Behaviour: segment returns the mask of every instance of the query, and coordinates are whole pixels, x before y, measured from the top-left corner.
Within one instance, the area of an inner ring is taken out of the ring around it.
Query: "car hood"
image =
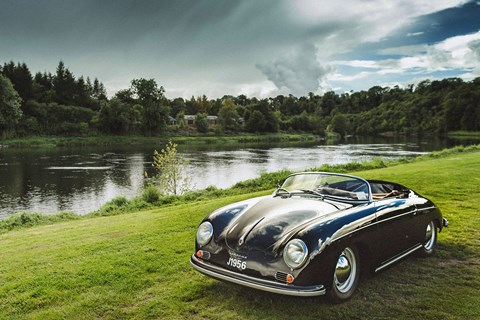
[[[278,197],[268,197],[260,200],[241,213],[234,217],[221,234],[218,240],[225,243],[229,248],[238,252],[257,251],[265,251],[273,247],[277,242],[282,241],[286,238],[302,228],[302,226],[318,218],[339,210],[334,206],[317,198],[293,197],[286,198]],[[277,249],[281,246],[275,246]]]

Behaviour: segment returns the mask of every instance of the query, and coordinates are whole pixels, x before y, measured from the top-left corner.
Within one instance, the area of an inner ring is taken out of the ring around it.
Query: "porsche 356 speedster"
[[[448,223],[439,210],[431,201],[400,184],[384,181],[364,179],[349,175],[319,172],[305,172],[290,175],[272,195],[254,198],[226,206],[211,213],[199,225],[196,236],[196,249],[190,260],[195,270],[217,279],[275,293],[297,296],[315,296],[327,294],[333,302],[341,302],[351,297],[357,287],[360,274],[365,271],[378,272],[414,252],[427,257],[432,253],[436,244],[438,234]]]

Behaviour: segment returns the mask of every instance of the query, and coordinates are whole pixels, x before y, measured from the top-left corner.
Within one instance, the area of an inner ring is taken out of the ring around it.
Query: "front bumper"
[[[196,270],[204,274],[217,279],[238,284],[252,288],[279,294],[306,297],[324,295],[326,291],[323,285],[305,286],[300,286],[278,283],[273,281],[256,278],[246,275],[237,273],[214,265],[206,261],[199,259],[194,255],[192,255],[190,262]]]

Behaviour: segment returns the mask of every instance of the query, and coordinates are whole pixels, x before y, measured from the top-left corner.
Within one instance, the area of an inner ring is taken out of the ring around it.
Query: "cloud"
[[[412,37],[419,36],[424,34],[424,32],[414,32],[412,33],[407,33],[407,37]]]
[[[265,74],[269,80],[273,82],[278,89],[288,89],[294,95],[298,96],[317,91],[325,79],[328,74],[332,73],[335,70],[329,65],[323,66],[318,63],[315,46],[310,45],[303,45],[301,48],[294,50],[288,54],[280,56],[268,63],[260,64],[256,64],[257,68]]]
[[[463,52],[418,44],[429,33],[411,23],[419,17],[463,4],[465,0],[441,0],[429,1],[407,0],[330,1],[324,0],[247,0],[241,1],[189,0],[162,1],[146,0],[139,6],[135,0],[90,0],[10,1],[4,3],[0,12],[0,62],[12,60],[26,62],[32,71],[54,71],[59,60],[63,60],[74,74],[99,78],[111,93],[128,86],[131,79],[142,77],[155,79],[164,86],[169,97],[206,94],[210,97],[243,93],[264,96],[276,93],[302,95],[329,87],[326,83],[332,78],[346,76],[366,87],[371,74],[399,73],[420,67],[426,70],[444,69],[448,61],[468,57],[468,61],[479,61],[475,42]],[[355,62],[340,64],[361,73],[357,76],[350,74],[340,74],[331,60],[355,60]],[[409,60],[389,59],[373,61],[380,54],[400,55]],[[389,49],[380,51],[390,36]],[[397,32],[410,41],[399,41]]]
[[[399,51],[404,54],[411,53],[398,59],[370,60],[362,60],[336,61],[334,65],[347,67],[359,71],[356,75],[348,75],[336,74],[330,80],[339,81],[353,81],[370,77],[389,74],[405,74],[411,72],[430,74],[434,72],[450,71],[455,70],[468,70],[474,75],[480,75],[480,32],[470,34],[452,37],[433,45],[425,45],[410,47],[401,47]],[[394,55],[394,48],[382,50]],[[365,69],[371,70],[368,72],[362,71]]]
[[[479,60],[480,62],[480,40],[474,40],[468,43],[468,48],[470,49],[472,56],[476,58],[478,62]]]

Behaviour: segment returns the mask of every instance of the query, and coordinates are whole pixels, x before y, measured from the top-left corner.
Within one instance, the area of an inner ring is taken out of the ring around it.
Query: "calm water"
[[[119,195],[131,197],[139,194],[144,184],[144,171],[151,171],[151,161],[154,148],[160,150],[162,146],[148,146],[129,145],[109,147],[42,148],[25,149],[0,148],[0,219],[8,216],[14,212],[28,211],[50,213],[67,210],[83,214],[96,210],[104,203]],[[339,144],[328,144],[324,142],[265,144],[247,144],[221,145],[213,144],[180,146],[179,150],[190,162],[189,172],[197,189],[202,189],[211,185],[221,188],[229,187],[239,181],[256,177],[265,172],[281,170],[285,168],[296,171],[305,170],[325,164],[340,164],[356,161],[369,160],[378,156],[388,159],[415,156],[426,152],[452,146],[451,142],[376,140],[352,140]]]

